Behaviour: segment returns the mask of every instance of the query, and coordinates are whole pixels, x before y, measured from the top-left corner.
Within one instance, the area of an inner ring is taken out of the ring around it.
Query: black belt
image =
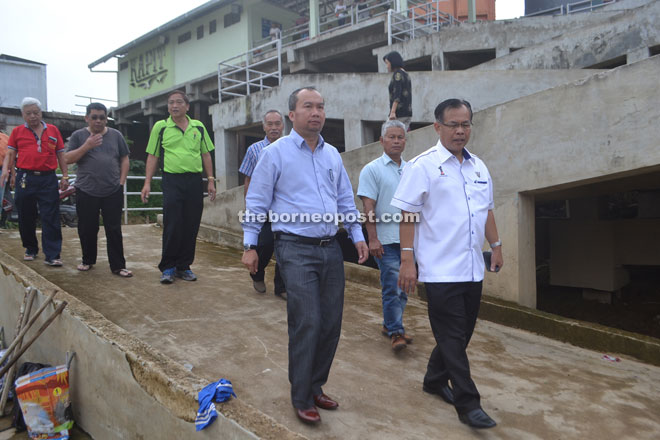
[[[50,175],[55,173],[55,170],[41,171],[30,170],[24,169],[20,169],[18,170],[28,175],[32,175],[41,176]]]
[[[329,246],[335,240],[336,236],[324,237],[307,237],[288,233],[280,232],[275,232],[274,235],[275,239],[280,240],[290,241],[294,241],[302,244],[306,244],[320,246]]]

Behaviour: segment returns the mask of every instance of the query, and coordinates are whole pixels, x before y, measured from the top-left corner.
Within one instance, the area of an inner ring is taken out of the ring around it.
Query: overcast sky
[[[0,27],[0,53],[47,64],[48,111],[81,112],[89,101],[74,95],[82,95],[105,99],[116,99],[116,73],[90,73],[87,65],[161,25],[206,2],[206,0],[191,0],[176,2],[168,2],[152,0],[115,0],[105,3],[86,0],[0,0],[2,23]],[[524,14],[524,0],[496,0],[496,19],[514,18]],[[116,69],[116,63],[110,62],[95,68]]]

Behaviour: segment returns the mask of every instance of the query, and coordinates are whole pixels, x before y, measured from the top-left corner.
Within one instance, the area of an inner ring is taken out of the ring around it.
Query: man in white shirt
[[[414,256],[419,266],[419,281],[425,282],[430,323],[437,343],[429,359],[423,388],[426,392],[439,395],[443,400],[454,405],[460,421],[474,428],[491,428],[497,424],[481,409],[480,396],[471,377],[466,350],[475,326],[479,308],[484,274],[483,243],[486,238],[493,250],[490,271],[498,271],[503,265],[503,257],[494,216],[492,180],[485,164],[465,148],[469,140],[472,126],[472,111],[469,102],[458,99],[448,99],[435,108],[435,129],[441,139],[435,146],[411,160],[405,170],[391,204],[402,210],[403,219],[400,226],[401,262],[399,286],[409,294],[413,292],[417,281]],[[419,223],[409,221],[408,213],[419,213]]]

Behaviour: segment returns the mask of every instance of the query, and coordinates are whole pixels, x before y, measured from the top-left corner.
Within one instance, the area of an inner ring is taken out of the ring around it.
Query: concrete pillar
[[[649,58],[650,52],[648,47],[643,47],[631,51],[627,53],[627,64],[631,64],[644,59]]]
[[[353,118],[345,118],[344,121],[344,131],[345,147],[345,151],[350,151],[359,148],[363,145],[362,132],[362,123],[359,119]]]
[[[431,58],[432,70],[433,71],[443,71],[445,70],[444,59],[444,54],[442,51],[438,51],[433,53]]]
[[[309,34],[311,39],[319,35],[319,25],[320,25],[319,21],[320,17],[319,6],[319,0],[309,0]]]
[[[468,0],[468,22],[473,23],[477,22],[476,21],[476,0]]]
[[[240,165],[238,162],[238,146],[235,133],[220,128],[215,130],[215,160],[216,186],[218,193],[238,186],[238,169]]]
[[[360,121],[362,141],[362,145],[367,145],[371,143],[375,142],[379,140],[379,138],[374,138],[375,134],[374,136],[373,130],[370,129],[364,121]]]
[[[532,308],[536,308],[536,267],[535,244],[535,198],[532,196],[520,194],[518,200],[518,295],[517,302],[521,305]],[[512,263],[516,260],[510,261],[508,263]]]

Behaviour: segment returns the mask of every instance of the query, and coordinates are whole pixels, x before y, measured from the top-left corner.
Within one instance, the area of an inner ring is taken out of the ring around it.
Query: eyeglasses
[[[472,128],[472,123],[468,121],[458,124],[460,123],[451,123],[447,124],[443,122],[438,121],[438,123],[442,125],[447,127],[452,130],[456,130],[459,127],[463,128],[464,130],[468,130]]]
[[[106,120],[106,116],[104,115],[91,115],[90,118],[92,120],[99,120],[101,121]]]
[[[172,100],[168,101],[168,105],[175,105],[173,104],[181,105],[185,104],[185,101],[181,99],[177,100]]]

